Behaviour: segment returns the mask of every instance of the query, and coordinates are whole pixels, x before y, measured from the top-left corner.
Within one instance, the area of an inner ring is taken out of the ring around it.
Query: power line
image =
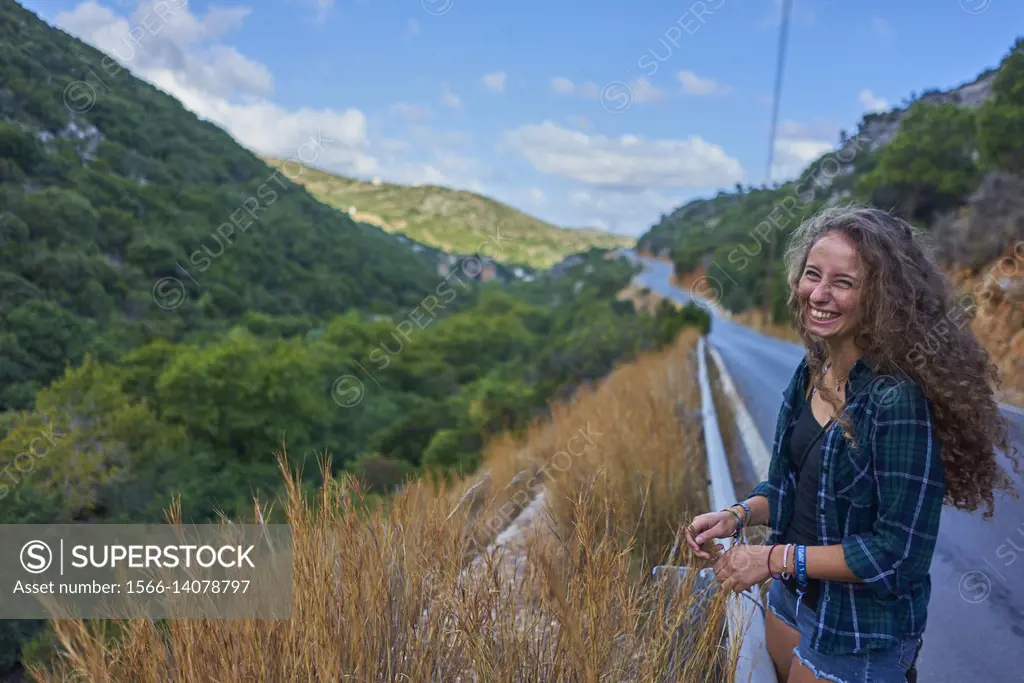
[[[771,184],[771,169],[773,161],[776,137],[777,125],[785,63],[785,55],[788,38],[788,31],[792,7],[792,0],[783,0],[782,17],[778,50],[773,100],[773,106],[767,167],[766,172],[766,184]]]
[[[769,148],[765,179],[766,186],[771,186],[772,168],[776,138],[778,117],[785,62],[785,56],[788,39],[788,31],[792,7],[792,0],[783,0],[782,15],[776,70]],[[771,233],[770,248],[766,276],[768,280],[768,285],[765,289],[765,312],[770,325],[773,321],[772,308],[774,300],[774,276],[773,278],[776,240],[776,230],[772,229]]]

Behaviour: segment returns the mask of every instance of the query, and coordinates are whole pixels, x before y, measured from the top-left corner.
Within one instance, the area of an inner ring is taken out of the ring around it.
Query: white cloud
[[[575,227],[589,226],[623,234],[638,235],[644,232],[659,219],[660,214],[670,212],[688,200],[690,196],[668,196],[651,188],[646,190],[625,192],[604,190],[593,192],[585,190],[577,190],[570,192],[566,199],[566,204],[578,214],[591,217],[582,221],[572,222]]]
[[[687,70],[678,72],[677,77],[682,87],[684,93],[694,95],[702,96],[707,95],[726,94],[730,89],[709,78],[703,78],[691,71]]]
[[[415,105],[403,102],[392,104],[389,109],[390,113],[405,118],[409,123],[414,123],[428,119],[431,115],[431,110],[429,106],[423,105]]]
[[[540,172],[593,185],[633,190],[663,187],[711,188],[742,180],[743,170],[741,164],[720,147],[695,136],[685,139],[646,140],[638,136],[607,137],[576,132],[547,121],[539,125],[526,125],[503,133],[503,147],[522,155]]]
[[[874,112],[885,111],[891,107],[885,98],[876,97],[870,89],[862,89],[858,95],[859,101],[866,111]]]
[[[575,94],[585,99],[595,99],[600,97],[602,89],[596,82],[588,81],[578,84],[565,77],[553,77],[549,84],[549,88],[554,94],[564,95]],[[650,98],[636,101],[653,101],[661,93],[645,79],[638,79],[639,87],[644,91],[642,96]]]
[[[485,87],[492,92],[501,93],[505,90],[507,78],[507,74],[501,71],[490,73],[485,75],[482,80]]]
[[[157,12],[153,2],[142,3],[130,18],[120,17],[110,9],[88,0],[69,12],[60,12],[56,18],[56,25],[108,54],[122,66],[143,77],[152,69],[169,69],[177,72],[182,83],[192,89],[223,98],[232,94],[264,96],[273,90],[273,78],[266,66],[245,57],[229,46],[208,43],[230,29],[239,27],[250,11],[246,8],[212,8],[201,21],[185,9]]]
[[[550,82],[550,87],[551,91],[557,94],[572,94],[575,90],[575,84],[569,79],[565,77],[553,77]]]
[[[177,8],[149,0],[140,4],[129,17],[122,17],[90,0],[67,12],[58,13],[55,22],[58,27],[107,53],[134,74],[170,94],[198,116],[224,128],[240,143],[260,153],[295,158],[300,156],[315,165],[345,173],[360,174],[379,173],[378,160],[368,154],[367,118],[359,109],[304,108],[288,110],[268,99],[273,89],[273,78],[266,66],[244,56],[231,47],[215,41],[227,31],[239,27],[250,11],[246,8],[212,8],[201,18],[184,7]],[[320,138],[322,146],[314,158],[310,141]]]
[[[484,167],[462,149],[474,139],[469,133],[427,129],[422,123],[432,115],[430,107],[402,102],[392,105],[389,112],[404,119],[407,140],[370,134],[375,128],[360,109],[286,108],[272,101],[273,79],[267,67],[217,40],[227,31],[238,28],[250,12],[244,8],[214,8],[199,16],[184,8],[159,15],[154,11],[155,0],[148,0],[127,18],[90,0],[57,15],[57,26],[119,59],[135,74],[178,99],[185,108],[225,129],[241,144],[257,152],[287,158],[296,158],[328,171],[367,178],[377,176],[395,183],[440,184],[483,192],[487,189],[481,181],[498,176],[496,170]],[[461,101],[445,87],[445,105],[461,105]],[[135,42],[128,35],[134,28]]]
[[[547,200],[545,193],[540,188],[532,187],[527,192],[528,201],[535,206],[541,206],[545,204]]]
[[[790,120],[784,120],[778,125],[771,170],[772,181],[780,182],[797,177],[809,164],[837,146],[839,130],[838,126],[824,122],[805,124]]]
[[[631,86],[633,97],[633,101],[641,103],[665,100],[665,95],[663,91],[654,86],[645,78],[638,78]]]
[[[443,84],[442,89],[441,101],[442,105],[450,108],[459,109],[463,106],[460,97],[456,94],[452,92],[447,84]]]

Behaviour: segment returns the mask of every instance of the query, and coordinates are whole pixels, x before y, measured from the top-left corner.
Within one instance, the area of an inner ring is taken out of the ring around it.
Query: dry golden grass
[[[654,314],[660,302],[665,298],[645,287],[640,287],[634,284],[630,284],[616,295],[616,301],[629,300],[634,304],[634,308],[639,312],[650,314]],[[670,299],[668,300],[678,308],[682,305]]]
[[[991,361],[998,366],[1001,382],[998,400],[1024,407],[1024,265],[1018,248],[976,272],[965,269],[956,270],[950,276],[958,291],[971,294],[978,307],[971,323],[971,329],[989,351]]]
[[[532,424],[524,438],[501,437],[489,445],[485,463],[486,479],[465,480],[448,489],[427,478],[412,482],[384,504],[363,512],[358,481],[327,477],[316,501],[303,499],[295,477],[280,460],[288,492],[284,505],[295,543],[293,611],[291,620],[174,621],[161,629],[148,620],[117,621],[120,638],[106,638],[96,624],[75,620],[54,622],[63,653],[48,672],[34,667],[29,673],[38,681],[312,681],[675,681],[732,681],[740,642],[723,638],[725,595],[698,602],[691,579],[671,587],[650,580],[653,563],[700,565],[678,543],[679,521],[707,508],[705,461],[698,420],[684,411],[700,408],[694,349],[698,333],[686,330],[674,347],[620,368],[595,389],[579,394],[570,405],[555,406],[551,420]],[[537,500],[496,543],[485,549],[525,505]],[[705,604],[704,614],[690,608]]]

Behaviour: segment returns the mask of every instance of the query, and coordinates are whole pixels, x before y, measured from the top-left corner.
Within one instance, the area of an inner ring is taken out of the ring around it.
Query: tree
[[[53,385],[39,393],[34,412],[22,413],[0,445],[0,462],[6,465],[0,490],[5,494],[0,500],[0,518],[9,523],[68,522],[116,514],[106,503],[115,497],[112,490],[135,482],[141,466],[156,457],[167,457],[184,434],[161,424],[145,402],[134,401],[122,391],[116,369],[100,364],[88,356],[80,367],[69,370]]]
[[[1024,175],[1024,39],[1020,39],[1002,63],[992,83],[992,97],[983,104],[978,113],[978,146],[983,165],[990,169],[1004,170]]]
[[[867,193],[872,203],[884,207],[895,207],[899,212],[913,220],[926,220],[936,213],[958,206],[977,183],[980,173],[975,161],[975,116],[972,110],[954,105],[937,105],[919,102],[914,104],[901,120],[899,131],[884,149],[877,167],[859,181],[858,190]]]

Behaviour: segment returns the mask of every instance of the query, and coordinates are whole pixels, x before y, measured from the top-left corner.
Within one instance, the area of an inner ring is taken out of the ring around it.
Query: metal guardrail
[[[727,602],[727,627],[730,637],[741,637],[740,651],[734,683],[779,683],[765,641],[765,607],[761,593],[755,586],[745,591],[730,596]],[[703,336],[698,343],[698,370],[701,392],[703,433],[710,481],[709,494],[713,509],[719,510],[734,504],[737,499],[726,457],[724,445],[718,424],[706,362],[707,345]],[[680,576],[692,570],[686,567],[659,566],[654,569],[654,578],[662,580],[674,574]],[[726,550],[731,546],[731,539],[720,539]],[[702,570],[709,575],[711,570]],[[714,577],[700,577],[707,580]]]
[[[742,635],[742,639],[735,681],[739,683],[779,683],[765,641],[765,607],[760,591],[753,587],[748,590],[730,597],[728,604],[728,626],[730,635]],[[706,360],[706,341],[702,336],[698,344],[698,369],[704,419],[704,439],[708,460],[712,509],[721,510],[735,503],[737,499],[727,461],[724,446],[718,425]],[[728,549],[732,539],[723,539],[723,545]]]

